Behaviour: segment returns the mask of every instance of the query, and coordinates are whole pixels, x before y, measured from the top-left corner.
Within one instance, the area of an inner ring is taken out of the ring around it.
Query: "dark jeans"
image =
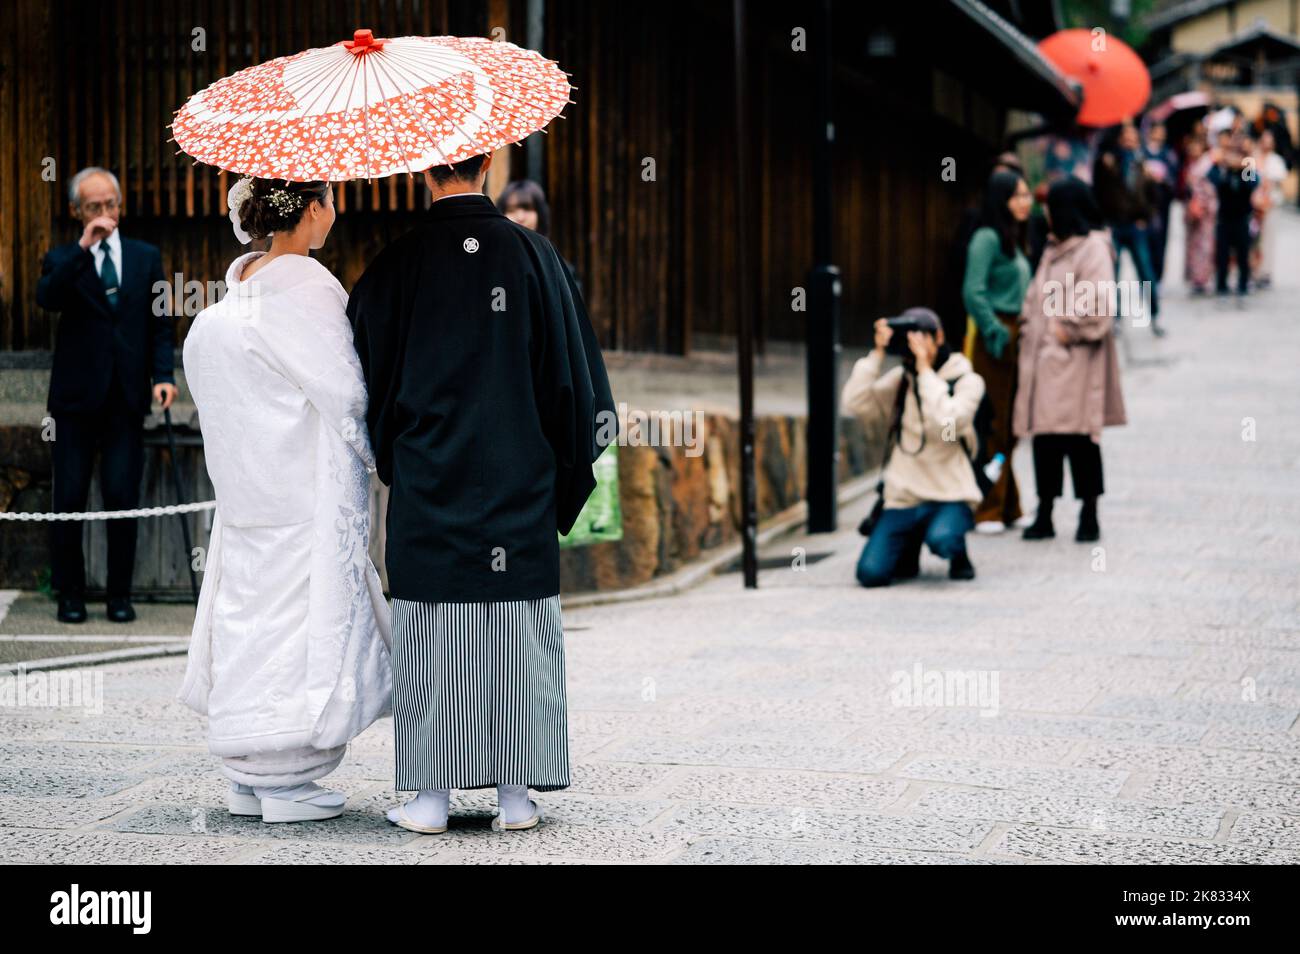
[[[974,525],[971,508],[965,502],[928,502],[911,508],[885,508],[861,554],[856,569],[857,580],[865,586],[887,586],[899,565],[915,564],[923,542],[940,558],[950,559],[966,550],[965,535]]]
[[[1116,277],[1118,278],[1123,249],[1127,249],[1132,259],[1140,281],[1147,283],[1150,290],[1151,311],[1150,320],[1159,316],[1158,281],[1151,254],[1148,230],[1135,224],[1117,224],[1112,227],[1112,236],[1116,251]]]
[[[109,404],[97,412],[85,413],[61,412],[54,414],[55,436],[53,443],[53,508],[55,512],[82,512],[86,506],[96,453],[100,454],[100,483],[105,511],[137,508],[143,466],[142,415],[127,408],[123,402],[110,395]],[[54,521],[52,533],[52,586],[63,596],[84,596],[85,580],[82,521]],[[112,519],[107,522],[107,591],[110,596],[130,596],[136,548],[136,519]]]
[[[1069,458],[1075,496],[1079,499],[1096,498],[1104,493],[1102,465],[1099,445],[1086,434],[1048,434],[1034,436],[1032,445],[1036,484],[1040,501],[1053,499],[1061,495],[1063,487],[1063,467],[1065,458]]]
[[[1249,216],[1225,220],[1221,218],[1216,225],[1215,242],[1216,264],[1216,290],[1221,293],[1229,292],[1228,281],[1229,256],[1234,253],[1237,264],[1237,291],[1242,294],[1247,292],[1250,273],[1250,245]]]

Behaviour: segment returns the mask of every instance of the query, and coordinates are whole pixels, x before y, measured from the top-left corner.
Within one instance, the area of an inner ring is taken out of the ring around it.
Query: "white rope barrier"
[[[43,513],[27,512],[0,512],[0,520],[23,521],[98,520],[118,519],[172,515],[212,509],[216,508],[216,500],[200,502],[117,511]]]

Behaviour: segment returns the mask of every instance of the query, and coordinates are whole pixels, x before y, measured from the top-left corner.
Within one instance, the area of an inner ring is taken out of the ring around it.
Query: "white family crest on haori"
[[[536,52],[487,38],[425,37],[374,38],[368,30],[358,30],[353,40],[268,61],[223,78],[190,98],[170,125],[175,143],[194,159],[229,171],[296,181],[338,181],[419,172],[433,165],[452,163],[517,142],[548,124],[570,100],[567,76],[555,63]]]
[[[225,760],[226,775],[249,784],[290,784],[322,775],[321,766],[341,760],[347,742],[391,709],[391,634],[389,608],[369,552],[369,474],[375,468],[365,421],[366,390],[345,312],[346,293],[325,267],[307,256],[286,254],[266,263],[247,282],[240,279],[244,265],[265,252],[240,255],[227,271],[227,297],[198,314],[184,344],[184,367],[197,408],[217,504],[185,677],[177,698],[209,718],[209,749]]]

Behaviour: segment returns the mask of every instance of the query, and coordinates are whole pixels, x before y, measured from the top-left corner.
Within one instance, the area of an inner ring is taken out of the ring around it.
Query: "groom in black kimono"
[[[385,563],[393,606],[394,723],[398,789],[421,794],[388,814],[391,821],[414,831],[445,831],[449,789],[498,787],[501,829],[533,827],[542,816],[526,791],[567,788],[569,776],[557,533],[569,532],[595,484],[592,463],[617,436],[613,402],[603,359],[578,289],[548,239],[507,219],[482,192],[491,156],[476,156],[423,174],[433,199],[424,222],[382,251],[357,282],[347,307],[369,395],[367,420],[379,478],[390,487]]]

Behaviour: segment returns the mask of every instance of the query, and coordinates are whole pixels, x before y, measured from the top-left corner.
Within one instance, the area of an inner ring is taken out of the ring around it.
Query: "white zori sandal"
[[[530,829],[537,826],[543,819],[544,815],[542,807],[535,801],[530,799],[530,804],[533,809],[533,814],[530,818],[520,822],[504,822],[499,814],[492,819],[491,826],[493,831],[509,831]]]
[[[342,793],[324,788],[312,782],[296,786],[280,786],[254,790],[254,794],[259,796],[263,821],[267,823],[293,822],[330,819],[342,815],[346,802],[346,796]]]
[[[230,814],[236,816],[245,816],[262,817],[262,811],[261,800],[256,797],[251,787],[232,781],[227,794],[227,803]]]
[[[439,826],[431,826],[423,825],[411,819],[407,813],[404,804],[397,806],[396,811],[397,818],[389,820],[400,827],[422,834],[438,834],[446,832],[448,828],[446,824]]]

